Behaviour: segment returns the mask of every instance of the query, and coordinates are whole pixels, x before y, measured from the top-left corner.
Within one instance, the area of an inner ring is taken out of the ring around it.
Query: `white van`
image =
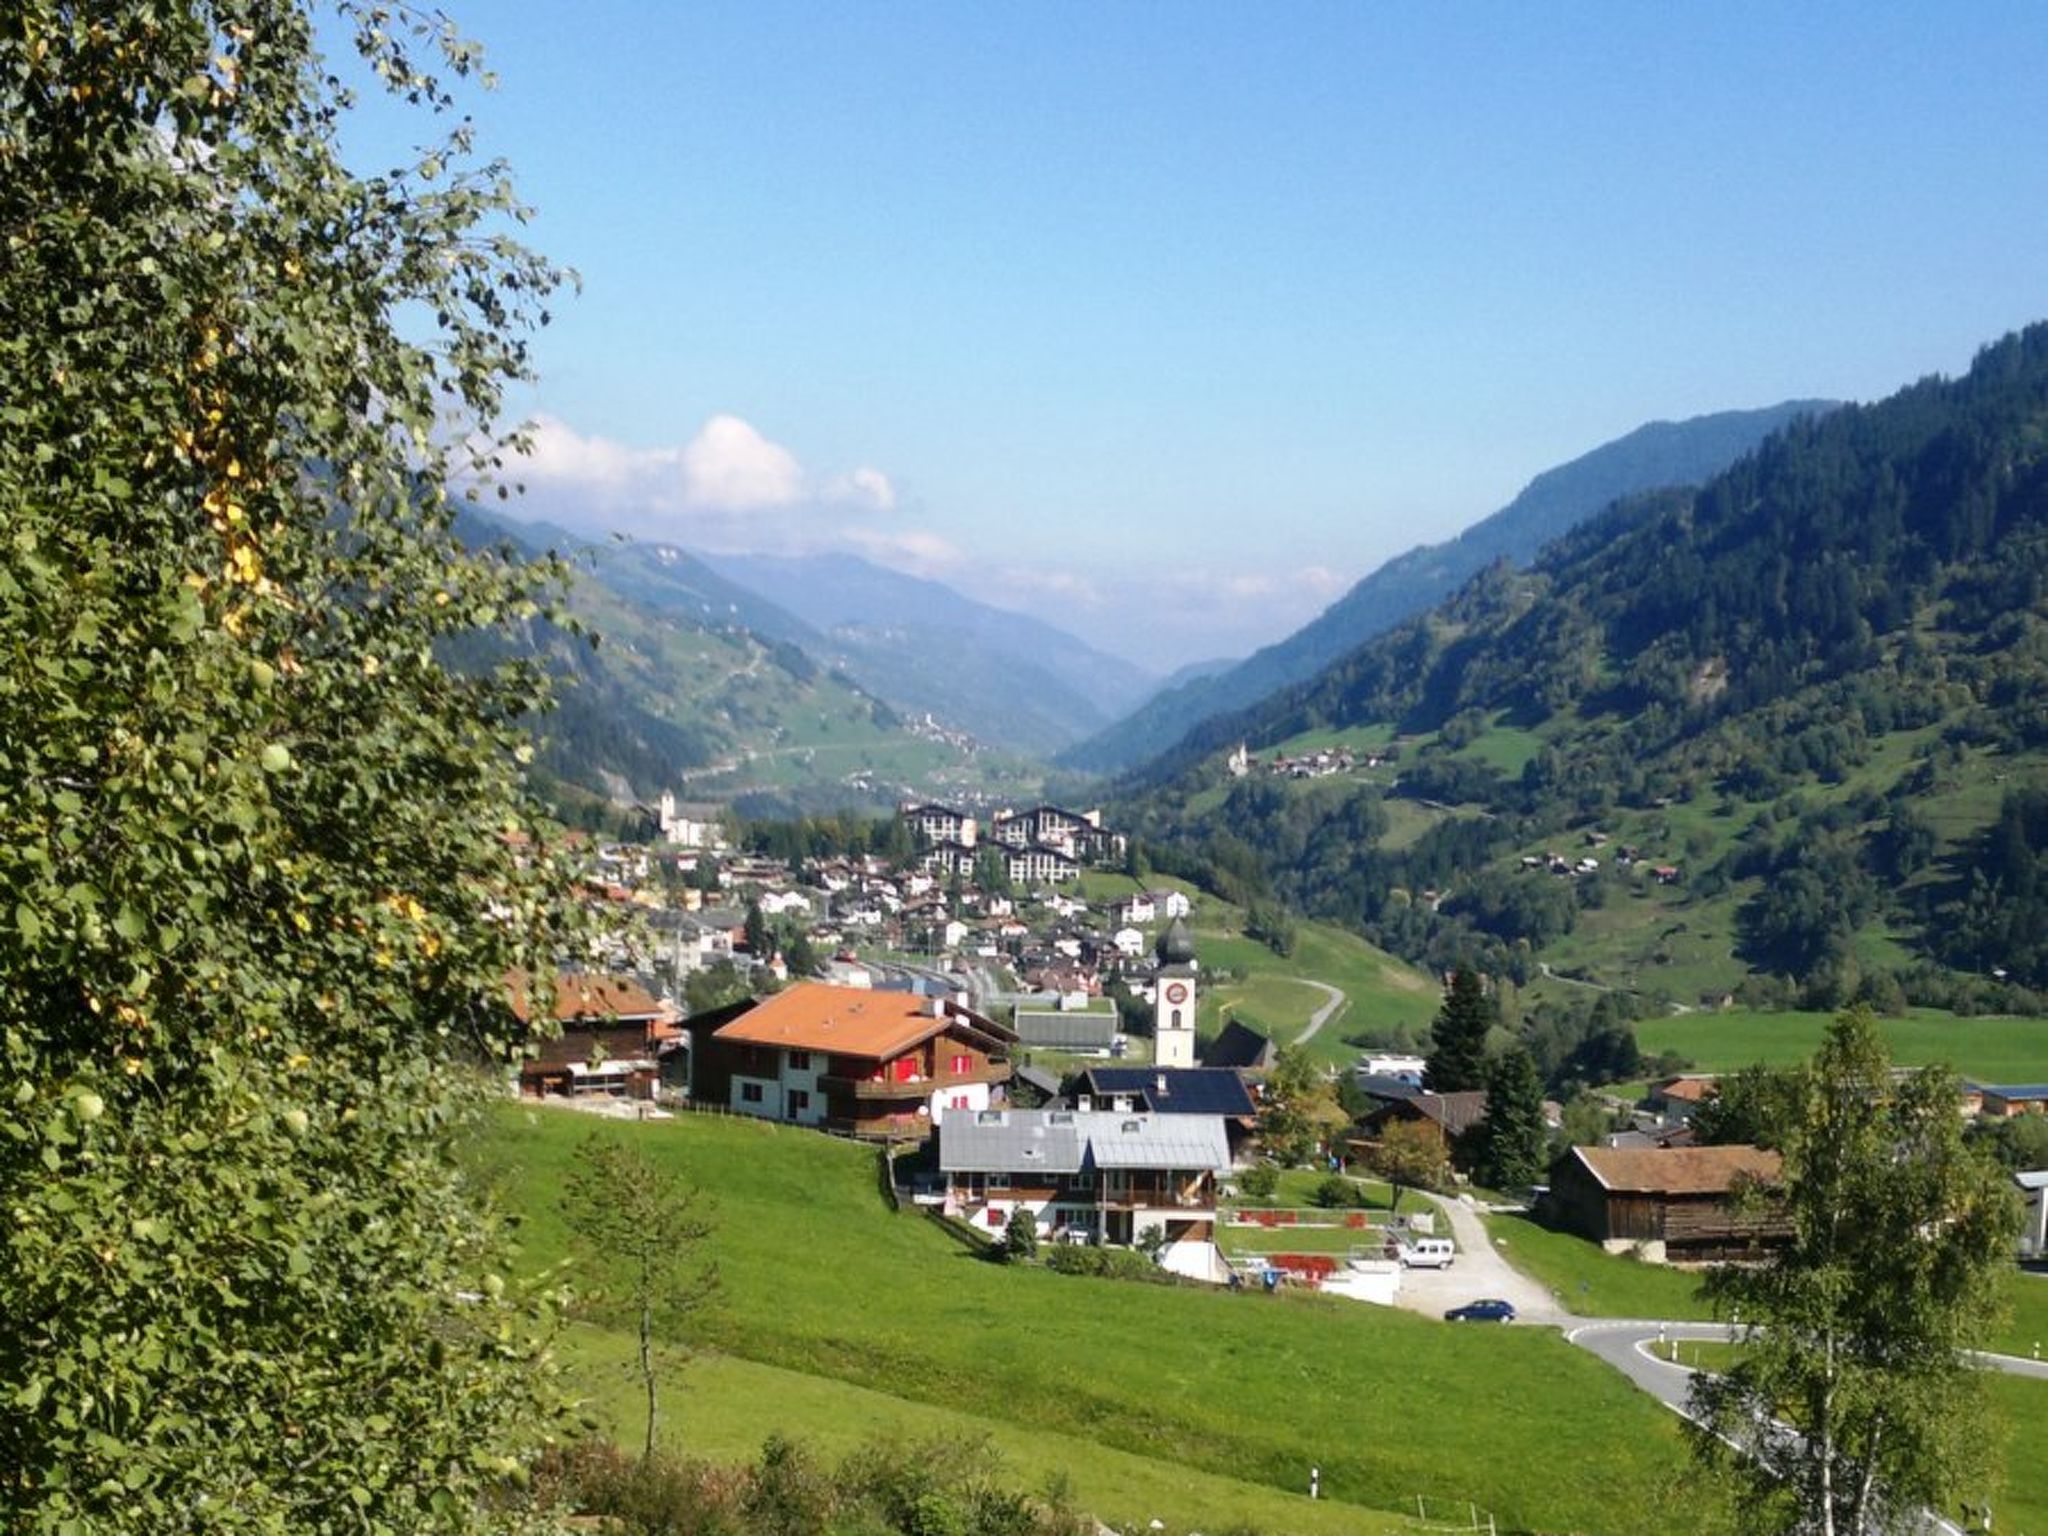
[[[1446,1268],[1452,1264],[1455,1256],[1455,1246],[1450,1240],[1442,1238],[1415,1238],[1400,1244],[1396,1255],[1405,1268]]]

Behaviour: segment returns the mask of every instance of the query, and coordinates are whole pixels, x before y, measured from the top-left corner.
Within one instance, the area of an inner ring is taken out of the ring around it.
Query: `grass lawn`
[[[1697,1294],[1697,1277],[1690,1272],[1605,1252],[1599,1245],[1577,1236],[1547,1229],[1524,1215],[1490,1213],[1482,1216],[1497,1247],[1512,1264],[1553,1291],[1566,1311],[1589,1317],[1704,1319],[1711,1315]]]
[[[1988,1082],[2024,1083],[2048,1080],[2048,1020],[2003,1017],[1961,1018],[1945,1012],[1917,1010],[1902,1019],[1880,1018],[1877,1025],[1896,1063],[1905,1067],[1944,1062],[1965,1076]],[[1828,1014],[1733,1010],[1640,1020],[1635,1026],[1641,1048],[1649,1054],[1672,1049],[1694,1060],[1702,1070],[1731,1071],[1760,1061],[1770,1065],[1793,1064],[1813,1055],[1832,1016]]]
[[[721,1462],[749,1461],[771,1433],[796,1439],[827,1459],[839,1459],[871,1442],[936,1441],[1014,1486],[1036,1489],[1063,1472],[1081,1506],[1116,1527],[1143,1529],[1155,1518],[1175,1532],[1245,1525],[1269,1532],[1299,1532],[1306,1536],[1402,1536],[1418,1527],[1405,1516],[1333,1501],[1309,1502],[1302,1494],[1195,1470],[1166,1459],[1108,1449],[1083,1436],[1052,1433],[862,1388],[831,1378],[768,1366],[734,1357],[669,1350],[660,1367],[661,1441],[679,1452]],[[636,1447],[644,1437],[645,1405],[630,1335],[579,1323],[561,1341],[573,1384],[624,1446]]]
[[[1995,1352],[2031,1358],[2038,1352],[2040,1358],[2048,1359],[2048,1276],[2015,1270],[2008,1286],[2008,1315],[1987,1341],[1987,1347]]]
[[[706,1116],[639,1124],[592,1121],[568,1112],[506,1106],[492,1117],[475,1159],[521,1222],[522,1266],[538,1273],[570,1252],[555,1198],[575,1147],[590,1136],[632,1138],[661,1166],[716,1192],[718,1229],[712,1245],[725,1282],[719,1306],[700,1319],[692,1341],[727,1359],[988,1423],[1004,1450],[1023,1460],[1025,1437],[1054,1436],[1158,1464],[1161,1477],[1208,1475],[1291,1493],[1317,1462],[1331,1507],[1358,1506],[1358,1530],[1378,1530],[1419,1495],[1490,1509],[1505,1530],[1618,1534],[1636,1529],[1645,1498],[1668,1507],[1664,1529],[1706,1531],[1710,1516],[1678,1495],[1692,1475],[1671,1417],[1548,1329],[1467,1330],[1334,1298],[1251,1295],[1093,1280],[988,1264],[968,1255],[923,1216],[892,1213],[880,1195],[874,1151],[789,1128]],[[682,1404],[684,1421],[736,1416],[749,1441],[776,1400],[755,1377],[706,1375]],[[1583,1455],[1559,1456],[1555,1426],[1568,1421]],[[564,1351],[581,1368],[602,1367],[571,1335]],[[1307,1528],[1276,1518],[1273,1530]]]

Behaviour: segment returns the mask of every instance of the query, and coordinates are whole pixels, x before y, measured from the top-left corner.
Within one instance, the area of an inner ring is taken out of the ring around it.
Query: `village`
[[[520,1094],[616,1115],[714,1113],[756,1118],[888,1146],[900,1196],[995,1247],[1018,1240],[1138,1251],[1172,1275],[1223,1286],[1305,1287],[1374,1302],[1468,1300],[1441,1283],[1454,1264],[1489,1290],[1513,1285],[1457,1205],[1426,1193],[1405,1213],[1294,1206],[1264,1198],[1277,1152],[1262,1133],[1272,1103],[1276,1042],[1234,1020],[1204,1040],[1196,1028],[1201,977],[1183,889],[1139,889],[1092,906],[1077,890],[1079,871],[1124,859],[1127,843],[1097,814],[1044,805],[989,820],[929,801],[900,807],[907,856],[833,855],[791,862],[736,852],[714,821],[692,820],[664,801],[658,841],[596,848],[602,900],[637,908],[639,940],[557,978],[553,1037],[518,1072]],[[1542,1183],[1503,1195],[1559,1228],[1651,1263],[1694,1264],[1757,1257],[1785,1236],[1782,1224],[1740,1196],[1776,1176],[1777,1154],[1746,1145],[1701,1145],[1691,1121],[1719,1090],[1714,1074],[1684,1073],[1652,1082],[1639,1100],[1611,1098],[1612,1128],[1599,1145],[1561,1146],[1559,1105],[1544,1101],[1544,1125],[1559,1145]],[[1359,1112],[1316,1139],[1309,1165],[1335,1175],[1384,1172],[1390,1145],[1433,1147],[1420,1188],[1457,1194],[1456,1150],[1485,1129],[1485,1091],[1429,1092],[1421,1055],[1363,1052],[1350,1070],[1345,1100]],[[1998,1120],[2048,1110],[2048,1086],[1966,1083],[1959,1114]],[[2023,1254],[2048,1253],[2048,1172],[2014,1176],[2028,1209]]]

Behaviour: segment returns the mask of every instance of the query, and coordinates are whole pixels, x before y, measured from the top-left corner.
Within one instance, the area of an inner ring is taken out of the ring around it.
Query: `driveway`
[[[1454,1263],[1443,1269],[1405,1269],[1398,1306],[1440,1318],[1446,1310],[1483,1298],[1503,1298],[1516,1307],[1518,1322],[1563,1325],[1567,1316],[1547,1288],[1513,1268],[1493,1245],[1475,1209],[1458,1199],[1410,1194],[1406,1199],[1426,1198],[1439,1213],[1439,1228],[1447,1221],[1459,1251]]]

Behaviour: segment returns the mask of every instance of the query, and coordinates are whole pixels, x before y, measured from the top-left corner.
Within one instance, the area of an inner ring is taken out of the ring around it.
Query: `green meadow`
[[[1944,1012],[1917,1010],[1902,1018],[1881,1018],[1878,1025],[1896,1063],[1908,1067],[1942,1062],[1966,1077],[1993,1083],[2036,1083],[2048,1081],[2048,1020],[2005,1017],[1964,1018]],[[1759,1062],[1774,1066],[1797,1064],[1814,1054],[1832,1014],[1733,1009],[1644,1019],[1634,1026],[1644,1052],[1675,1051],[1692,1060],[1702,1071],[1730,1071]]]
[[[1719,1531],[1714,1511],[1674,1495],[1694,1481],[1680,1433],[1669,1415],[1548,1329],[1469,1329],[1335,1299],[1085,1279],[984,1262],[923,1216],[888,1207],[873,1150],[793,1129],[707,1116],[627,1125],[510,1105],[492,1115],[476,1149],[477,1166],[518,1221],[524,1269],[540,1275],[571,1251],[555,1198],[575,1147],[588,1137],[633,1137],[659,1165],[715,1193],[721,1300],[673,1343],[696,1353],[676,1374],[671,1423],[684,1448],[739,1455],[773,1429],[837,1446],[874,1430],[991,1440],[1025,1478],[1064,1468],[1088,1507],[1117,1520],[1143,1516],[1183,1530],[1246,1521],[1268,1531],[1398,1532],[1417,1497],[1492,1511],[1503,1531],[1621,1533],[1637,1529],[1646,1497],[1679,1507],[1669,1530]],[[634,1431],[621,1316],[597,1303],[561,1341],[561,1355],[597,1410],[624,1437]],[[1312,1511],[1299,1493],[1310,1463],[1321,1466],[1325,1503]],[[1567,1423],[1582,1454],[1560,1454],[1558,1424]]]

